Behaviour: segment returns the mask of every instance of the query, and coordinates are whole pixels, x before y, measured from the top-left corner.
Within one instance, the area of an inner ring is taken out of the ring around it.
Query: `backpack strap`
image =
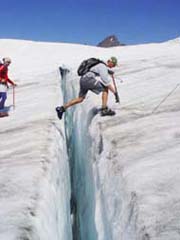
[[[97,63],[97,65],[101,63],[105,65],[107,67],[108,67],[106,63],[104,61],[100,60],[99,59],[99,63]],[[111,76],[114,72],[108,69],[108,72]],[[99,76],[99,74],[95,72],[90,70],[89,72],[91,72],[95,74],[97,76]],[[93,65],[92,67],[94,67]],[[95,66],[96,66],[96,65],[95,64]]]

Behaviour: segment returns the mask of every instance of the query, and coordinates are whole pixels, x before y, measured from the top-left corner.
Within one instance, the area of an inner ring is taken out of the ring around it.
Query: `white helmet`
[[[3,63],[11,63],[11,59],[8,57],[6,57],[2,59],[3,61]]]

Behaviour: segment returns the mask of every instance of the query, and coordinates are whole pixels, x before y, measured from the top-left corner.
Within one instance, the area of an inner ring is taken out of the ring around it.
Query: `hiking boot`
[[[112,110],[107,107],[106,108],[102,108],[101,112],[101,116],[112,116],[116,114],[115,111]]]
[[[65,108],[63,106],[59,107],[60,106],[56,107],[56,111],[59,119],[62,119],[63,113],[65,112]]]

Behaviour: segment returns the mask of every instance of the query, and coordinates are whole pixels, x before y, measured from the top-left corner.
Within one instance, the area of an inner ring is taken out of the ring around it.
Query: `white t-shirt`
[[[103,85],[107,86],[111,84],[111,79],[108,73],[108,68],[105,64],[101,63],[100,63],[96,65],[90,69],[90,72],[86,73],[85,76],[90,77],[98,78],[96,79],[100,81],[104,84]]]

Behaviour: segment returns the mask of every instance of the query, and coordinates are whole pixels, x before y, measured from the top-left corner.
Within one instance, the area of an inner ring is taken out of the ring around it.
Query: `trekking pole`
[[[117,88],[114,76],[112,73],[112,78],[115,90],[116,94],[115,92],[115,96],[116,102],[119,102],[120,104],[120,100]]]
[[[15,87],[13,85],[13,108],[15,111]]]
[[[180,84],[180,83],[176,85],[174,89],[173,87],[173,90],[170,92],[169,93],[166,97],[165,95],[165,99],[164,97],[161,102],[154,108],[151,114],[155,113],[155,112],[160,106],[163,102],[165,102],[166,99],[177,89]]]

